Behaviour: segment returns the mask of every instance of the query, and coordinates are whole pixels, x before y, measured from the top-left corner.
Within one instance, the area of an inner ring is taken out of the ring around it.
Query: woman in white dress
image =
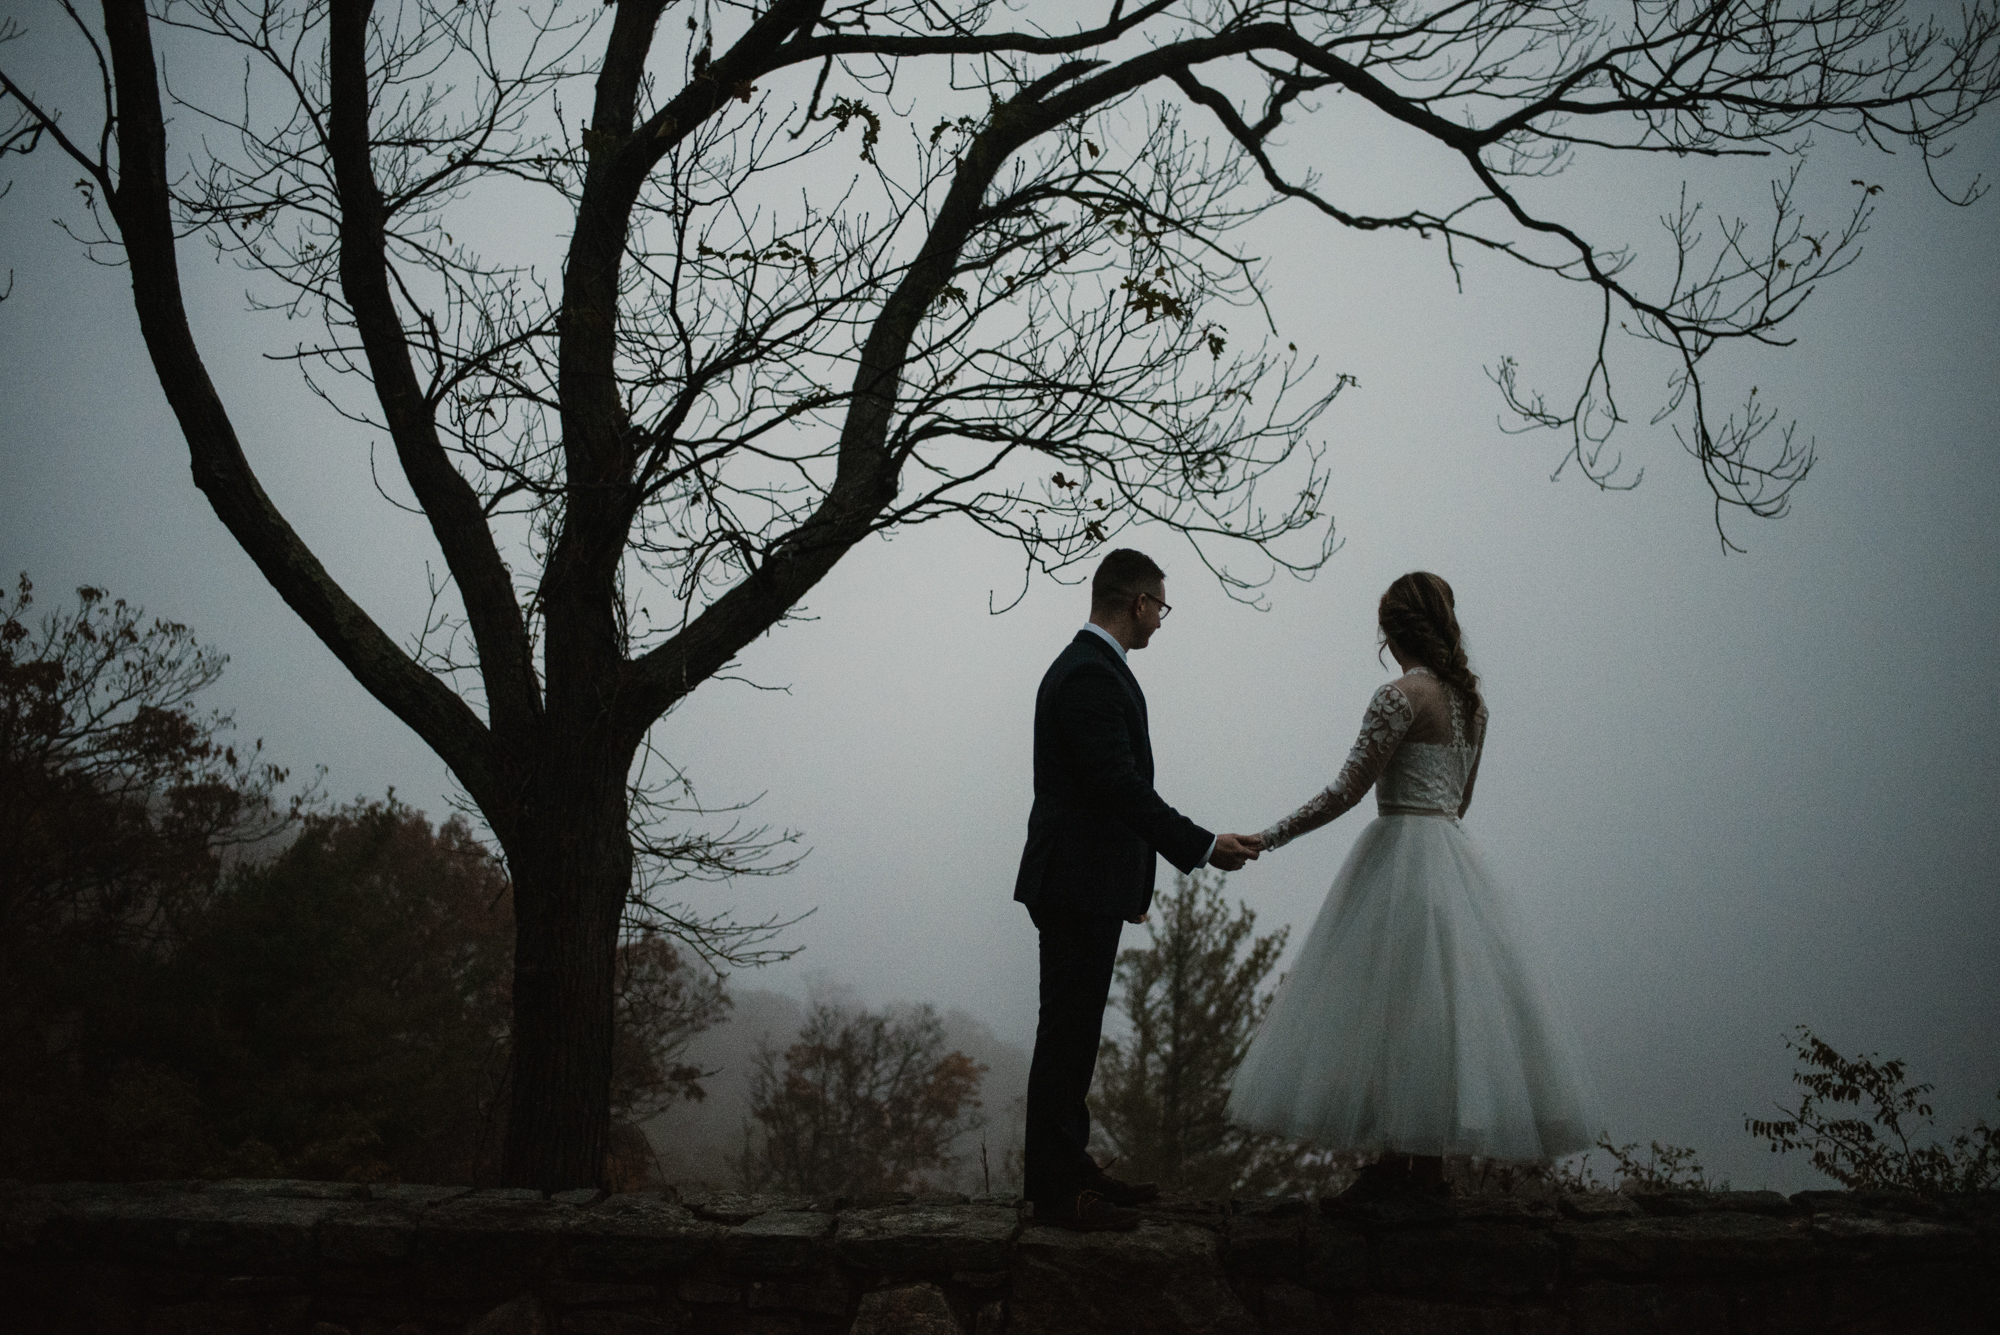
[[[1505,896],[1460,821],[1470,803],[1489,718],[1463,648],[1450,586],[1439,576],[1417,571],[1397,579],[1381,599],[1378,615],[1383,641],[1405,674],[1374,693],[1353,749],[1331,785],[1261,836],[1267,853],[1339,817],[1375,787],[1379,816],[1358,836],[1237,1074],[1228,1105],[1232,1122],[1334,1150],[1378,1155],[1355,1188],[1360,1195],[1403,1190],[1441,1192],[1443,1156],[1543,1162],[1588,1147],[1597,1118],[1586,1080],[1542,992],[1523,963]]]

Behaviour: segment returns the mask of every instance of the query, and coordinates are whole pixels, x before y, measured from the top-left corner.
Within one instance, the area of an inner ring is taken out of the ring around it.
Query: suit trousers
[[[1024,1194],[1029,1201],[1054,1205],[1073,1196],[1096,1166],[1087,1151],[1091,1123],[1086,1102],[1098,1053],[1104,1011],[1113,975],[1123,921],[1115,917],[1035,906],[1028,910],[1039,933],[1039,1016],[1026,1100]]]

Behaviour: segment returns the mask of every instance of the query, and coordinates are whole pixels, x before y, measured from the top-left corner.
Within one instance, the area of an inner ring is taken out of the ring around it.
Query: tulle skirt
[[[1235,1078],[1228,1113],[1237,1125],[1343,1151],[1469,1156],[1520,1161],[1549,1160],[1587,1147],[1599,1122],[1594,1097],[1568,1038],[1523,960],[1505,898],[1475,844],[1454,819],[1398,814],[1376,818],[1357,840]]]

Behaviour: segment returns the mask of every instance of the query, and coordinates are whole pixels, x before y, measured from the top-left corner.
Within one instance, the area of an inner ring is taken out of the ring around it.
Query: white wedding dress
[[[1505,895],[1459,820],[1469,804],[1485,734],[1484,706],[1468,724],[1459,694],[1419,667],[1374,695],[1355,746],[1332,786],[1265,833],[1266,849],[1276,849],[1355,806],[1373,785],[1381,814],[1359,836],[1236,1075],[1228,1106],[1233,1123],[1336,1150],[1545,1161],[1588,1147],[1599,1121],[1587,1080],[1545,997],[1523,962]]]

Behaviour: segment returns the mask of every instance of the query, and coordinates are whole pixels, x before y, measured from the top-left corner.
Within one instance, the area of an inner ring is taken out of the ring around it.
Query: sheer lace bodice
[[[1262,833],[1267,851],[1328,823],[1356,805],[1372,786],[1376,789],[1379,810],[1385,815],[1413,811],[1462,816],[1469,807],[1488,719],[1483,702],[1468,721],[1463,698],[1421,666],[1377,690],[1366,711],[1358,738],[1332,784],[1288,816]]]

